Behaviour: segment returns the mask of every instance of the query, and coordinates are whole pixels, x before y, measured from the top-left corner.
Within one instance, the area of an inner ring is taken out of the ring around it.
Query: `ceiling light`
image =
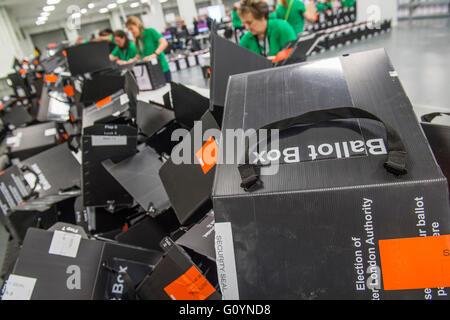
[[[110,3],[112,4],[108,4],[107,7],[109,9],[113,9],[117,7],[117,4],[115,3]]]
[[[139,2],[133,2],[135,3],[131,3],[130,6],[132,8],[138,7],[140,4]]]
[[[52,5],[57,4],[61,1],[59,0],[47,0],[47,5]]]
[[[89,3],[88,6],[89,9],[93,9],[95,6],[95,4],[93,3]]]
[[[50,16],[50,12],[41,12],[40,16],[46,17]]]
[[[98,12],[103,14],[108,12],[108,9],[106,8],[102,8],[99,10],[100,11]]]
[[[79,11],[83,14],[86,14],[87,13],[87,9],[85,8],[83,8]]]
[[[55,10],[55,6],[51,5],[52,6],[45,6],[43,7],[43,11],[48,12]]]
[[[119,4],[125,3],[129,0],[117,0],[118,5]]]

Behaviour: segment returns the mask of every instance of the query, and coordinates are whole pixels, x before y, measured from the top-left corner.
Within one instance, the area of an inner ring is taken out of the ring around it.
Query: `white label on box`
[[[174,62],[169,62],[169,67],[171,72],[176,72],[177,70],[176,63]]]
[[[187,68],[187,63],[185,59],[180,59],[178,60],[181,71],[182,70],[183,70]]]
[[[390,71],[389,73],[391,77],[398,77],[398,75],[397,71]]]
[[[120,97],[120,101],[121,105],[123,105],[129,103],[129,99],[128,94],[122,94]]]
[[[152,65],[157,65],[158,64],[158,60],[155,58],[154,58],[150,60]]]
[[[44,135],[46,136],[50,136],[58,134],[57,133],[57,132],[56,128],[49,128],[51,129],[47,129],[44,131]]]
[[[221,289],[223,300],[239,300],[239,295],[237,277],[232,231],[231,223],[215,223],[215,239],[216,261],[219,282]]]
[[[34,289],[37,278],[33,278],[15,275],[11,274],[7,280],[3,295],[1,300],[30,300]]]
[[[75,258],[77,255],[78,250],[81,239],[81,235],[63,232],[61,231],[55,231],[52,240],[49,251],[49,254],[58,255]]]
[[[92,146],[112,146],[127,145],[127,136],[92,136]]]
[[[143,65],[138,65],[133,68],[133,72],[136,78],[137,83],[140,91],[152,90],[153,89],[150,78],[147,68]]]
[[[10,137],[6,139],[6,144],[11,147],[14,148],[16,148],[20,146],[22,135],[23,135],[22,132],[19,132],[16,136]]]
[[[36,185],[37,181],[35,174],[28,172],[24,174],[24,177],[29,186],[32,188]],[[35,191],[39,192],[42,188],[41,188],[40,184],[37,184]]]
[[[189,56],[188,59],[189,64],[191,67],[196,65],[196,60],[195,56]]]
[[[14,137],[10,137],[6,139],[6,144],[9,146],[16,146],[20,140],[17,136],[12,136]]]

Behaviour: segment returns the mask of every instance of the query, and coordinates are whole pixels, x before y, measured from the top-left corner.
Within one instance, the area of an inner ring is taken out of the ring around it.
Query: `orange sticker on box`
[[[197,159],[199,162],[204,174],[206,174],[217,164],[218,150],[218,146],[215,141],[214,137],[210,137],[208,141],[206,143],[196,154]]]
[[[44,81],[50,83],[56,83],[58,79],[58,76],[56,75],[45,75]]]
[[[287,59],[293,50],[293,48],[289,48],[291,49],[288,49],[281,51],[277,54],[275,58],[272,62],[275,63]]]
[[[96,108],[99,108],[107,104],[112,101],[112,96],[109,96],[101,100],[96,103]]]
[[[164,288],[164,290],[172,300],[205,300],[212,294],[216,291],[212,285],[208,281],[198,270],[194,265],[188,271],[176,280],[169,285]]]
[[[20,69],[19,73],[20,71],[20,75],[21,73],[23,75],[27,73],[28,72],[24,69]]]
[[[4,105],[0,104],[0,110],[4,109],[3,108],[3,106]]]
[[[399,290],[420,289],[450,287],[450,235],[438,236],[398,239],[379,241],[380,253],[384,290]]]

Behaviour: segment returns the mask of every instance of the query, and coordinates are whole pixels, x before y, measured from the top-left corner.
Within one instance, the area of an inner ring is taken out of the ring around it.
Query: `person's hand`
[[[268,60],[272,61],[277,57],[275,56],[271,56],[267,57]]]
[[[152,59],[156,59],[157,57],[157,55],[155,54],[151,54],[153,55],[148,56],[143,59],[145,61],[151,61]]]
[[[116,63],[119,65],[125,65],[126,63],[126,61],[120,60],[116,60]]]

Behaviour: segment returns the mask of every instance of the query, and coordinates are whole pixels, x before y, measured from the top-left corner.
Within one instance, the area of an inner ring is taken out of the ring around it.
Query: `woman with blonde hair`
[[[135,42],[139,57],[146,61],[149,61],[157,57],[161,63],[162,68],[166,78],[166,82],[171,82],[171,74],[170,70],[169,65],[165,56],[164,51],[168,46],[167,40],[159,33],[155,29],[151,28],[145,29],[140,19],[134,16],[130,16],[127,21],[126,24],[127,29],[129,30],[135,39]]]
[[[304,28],[304,19],[306,19],[312,23],[316,21],[316,17],[306,11],[306,8],[303,2],[299,0],[280,0],[276,10],[276,14],[278,19],[282,19],[288,22],[293,28],[297,35],[303,32]]]

